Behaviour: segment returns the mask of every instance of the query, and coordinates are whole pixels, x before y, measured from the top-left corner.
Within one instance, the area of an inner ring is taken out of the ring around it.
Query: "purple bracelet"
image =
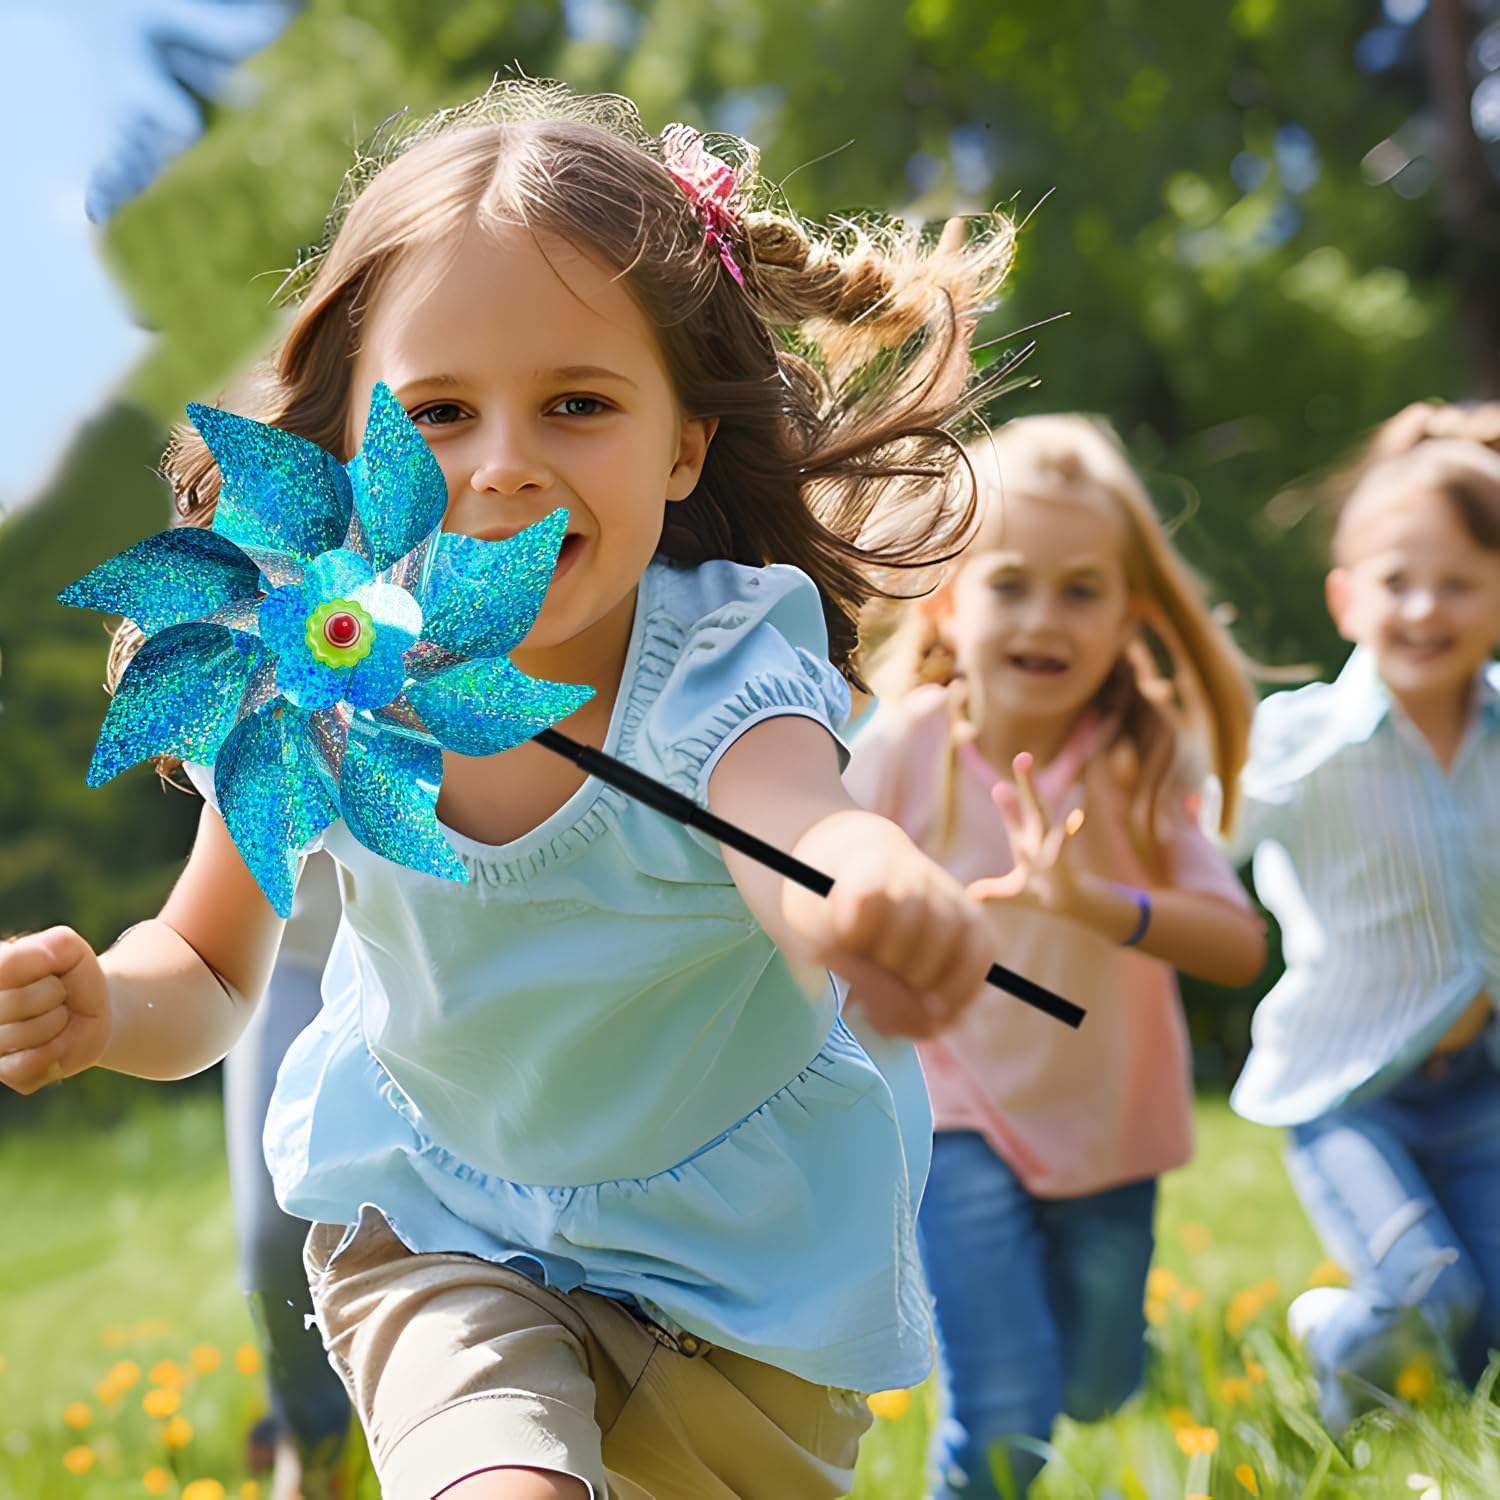
[[[1152,908],[1149,895],[1144,890],[1123,886],[1116,886],[1118,891],[1133,898],[1140,914],[1134,930],[1120,945],[1128,948],[1137,946],[1144,938],[1149,928],[1152,915]]]

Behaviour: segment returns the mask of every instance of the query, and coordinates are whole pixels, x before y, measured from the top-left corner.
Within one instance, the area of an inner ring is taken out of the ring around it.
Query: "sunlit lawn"
[[[264,1402],[247,1315],[238,1293],[217,1104],[210,1096],[163,1092],[124,1126],[105,1132],[30,1130],[12,1113],[0,1142],[0,1492],[4,1500],[90,1500],[161,1493],[171,1500],[232,1500],[257,1493],[242,1466],[243,1435]],[[1500,1409],[1413,1368],[1402,1383],[1406,1398],[1364,1421],[1340,1449],[1321,1433],[1304,1367],[1282,1337],[1286,1301],[1316,1276],[1331,1275],[1282,1174],[1276,1136],[1235,1121],[1218,1102],[1200,1107],[1200,1153],[1192,1168],[1166,1181],[1159,1222],[1160,1250],[1149,1305],[1158,1352],[1147,1393],[1113,1421],[1085,1428],[1061,1424],[1053,1461],[1033,1492],[1041,1500],[1088,1496],[1183,1500],[1188,1496],[1419,1497],[1440,1489],[1441,1500],[1500,1500]],[[861,1461],[857,1500],[918,1500],[931,1397],[927,1390],[877,1398],[882,1413]],[[377,1490],[356,1445],[356,1500],[377,1500]]]

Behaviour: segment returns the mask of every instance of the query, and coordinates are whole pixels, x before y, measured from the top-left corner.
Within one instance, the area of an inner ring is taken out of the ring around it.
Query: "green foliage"
[[[159,523],[165,503],[148,473],[163,433],[189,399],[209,399],[277,334],[274,292],[301,248],[320,241],[324,216],[357,144],[401,107],[419,113],[466,98],[506,67],[632,95],[653,128],[675,119],[744,131],[762,146],[764,168],[806,216],[902,209],[930,218],[1004,202],[1025,224],[1009,289],[980,329],[987,359],[1037,343],[1025,366],[1035,387],[1000,399],[991,419],[1047,408],[1105,413],[1126,436],[1183,550],[1236,618],[1243,645],[1263,661],[1333,667],[1341,649],[1323,615],[1318,511],[1305,491],[1376,422],[1418,395],[1463,396],[1468,386],[1435,191],[1413,201],[1364,181],[1360,158],[1412,112],[1411,84],[1376,83],[1353,66],[1354,41],[1381,13],[1377,1],[1006,0],[597,0],[575,8],[595,29],[570,33],[561,4],[460,0],[310,0],[281,39],[248,67],[248,99],[214,112],[205,138],[108,226],[107,253],[142,321],[160,334],[127,389],[151,420],[114,413],[82,438],[68,478],[0,536],[0,648],[6,650],[0,831],[0,924],[74,919],[98,937],[148,908],[164,887],[192,814],[189,800],[157,796],[145,771],[85,795],[81,772],[102,705],[98,622],[47,603],[58,585]],[[1199,1037],[1232,1067],[1250,995],[1193,1005]]]

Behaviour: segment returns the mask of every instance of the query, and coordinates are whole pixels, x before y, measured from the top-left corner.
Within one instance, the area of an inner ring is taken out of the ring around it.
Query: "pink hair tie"
[[[663,163],[667,171],[689,199],[705,227],[705,242],[714,245],[720,259],[739,285],[744,286],[744,278],[732,251],[732,237],[741,230],[740,182],[733,165],[706,149],[703,135],[692,127],[680,123],[667,126],[661,136]]]

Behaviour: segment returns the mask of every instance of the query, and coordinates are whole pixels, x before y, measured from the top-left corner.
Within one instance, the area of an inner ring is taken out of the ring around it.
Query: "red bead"
[[[350,647],[358,641],[361,633],[361,626],[359,621],[352,613],[341,611],[330,615],[324,623],[324,637],[330,645],[340,649]]]

